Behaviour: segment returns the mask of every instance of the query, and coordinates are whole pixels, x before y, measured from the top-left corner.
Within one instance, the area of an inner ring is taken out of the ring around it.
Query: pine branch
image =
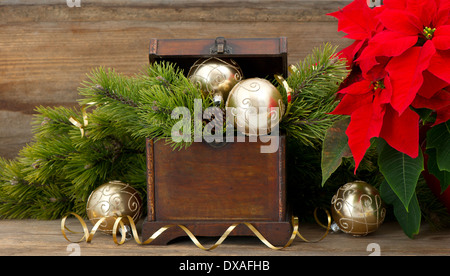
[[[178,118],[172,119],[172,112],[178,108],[186,108],[191,116],[190,121],[191,130],[190,141],[175,142],[171,139],[167,140],[174,149],[190,146],[194,139],[193,135],[195,126],[193,114],[195,114],[194,105],[196,98],[202,101],[201,112],[212,106],[212,102],[209,98],[205,98],[199,88],[192,84],[174,64],[162,62],[163,63],[156,63],[150,66],[147,71],[147,75],[141,77],[148,85],[140,91],[141,96],[139,109],[139,114],[140,118],[145,125],[137,134],[139,136],[149,137],[153,139],[170,138],[172,134],[172,128],[181,120]]]
[[[115,101],[117,101],[123,104],[128,105],[133,107],[137,107],[138,106],[135,102],[130,99],[125,98],[123,95],[120,95],[116,93],[113,91],[108,90],[107,88],[103,88],[101,85],[97,84],[93,89],[97,94],[103,96],[103,97],[107,97]]]
[[[145,139],[148,137],[156,139],[171,137],[173,126],[181,120],[172,116],[172,111],[178,107],[186,108],[189,114],[194,114],[196,99],[201,99],[201,106],[199,111],[203,114],[213,103],[209,98],[205,98],[199,89],[186,78],[178,67],[170,63],[161,62],[147,66],[136,76],[124,76],[110,69],[99,68],[91,72],[88,81],[84,82],[79,91],[81,97],[80,104],[87,108],[87,123],[83,121],[84,115],[81,107],[77,109],[39,107],[33,122],[34,141],[20,152],[18,158],[10,162],[0,158],[0,216],[6,218],[58,218],[70,210],[84,216],[87,198],[96,187],[110,180],[117,179],[134,184],[144,194],[146,190],[146,170]],[[334,93],[346,72],[344,63],[333,59],[335,48],[326,45],[321,49],[315,50],[312,55],[297,65],[298,71],[286,79],[294,90],[293,101],[280,126],[287,131],[290,138],[305,145],[315,145],[317,140],[321,139],[325,129],[338,117],[325,115],[335,107]],[[194,134],[214,119],[203,120],[199,130],[194,130],[194,119],[192,115],[189,122],[191,141],[176,142],[169,140],[174,149],[186,147],[192,143]],[[70,116],[83,123],[84,136],[80,136],[80,129],[69,121]],[[285,100],[287,92],[279,88]]]
[[[335,116],[327,115],[338,105],[334,95],[338,89],[340,84],[348,73],[345,62],[336,57],[336,47],[326,44],[322,47],[314,49],[311,54],[295,66],[296,68],[286,80],[293,90],[292,101],[288,108],[288,112],[284,117],[280,127],[285,130],[290,137],[305,145],[315,147],[319,145],[324,136],[325,132],[339,116]],[[287,98],[285,89],[280,86],[279,89],[286,101]]]
[[[111,103],[119,103],[135,107],[139,101],[139,96],[138,92],[143,84],[143,82],[137,81],[133,78],[118,73],[112,69],[107,69],[100,67],[91,72],[88,76],[89,80],[82,83],[82,86],[79,90],[79,94],[84,97],[80,101],[80,105],[87,105],[94,104],[99,105]]]
[[[345,61],[338,58],[336,55],[337,46],[332,46],[329,44],[324,44],[323,46],[313,49],[311,54],[307,56],[304,60],[299,62],[296,66],[296,70],[287,80],[289,84],[294,90],[293,99],[301,95],[299,94],[312,94],[316,99],[318,96],[322,97],[327,95],[334,94],[339,85],[349,73],[345,65]]]
[[[65,136],[70,130],[74,128],[73,124],[67,118],[74,117],[81,117],[80,111],[74,109],[62,107],[54,107],[56,108],[39,106],[35,110],[36,113],[33,118],[32,123],[34,137],[33,138],[34,140],[41,139],[45,139],[60,136]]]
[[[65,209],[71,208],[71,204],[66,202],[67,197],[62,193],[59,185],[50,187],[45,186],[33,185],[24,179],[25,175],[23,171],[23,164],[17,161],[7,161],[0,158],[0,218],[7,218],[21,219],[25,218],[54,219],[60,218],[60,208]],[[55,208],[54,202],[62,202],[61,205]],[[50,192],[53,196],[49,197]]]

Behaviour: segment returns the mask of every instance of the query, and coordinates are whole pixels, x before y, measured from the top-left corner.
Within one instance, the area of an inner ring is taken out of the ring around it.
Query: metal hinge
[[[227,46],[226,39],[223,37],[218,37],[215,39],[215,43],[210,49],[210,54],[232,54],[232,49],[228,44]]]

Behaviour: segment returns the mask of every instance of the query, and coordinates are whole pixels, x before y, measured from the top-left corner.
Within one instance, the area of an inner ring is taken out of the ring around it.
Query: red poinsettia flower
[[[385,8],[377,17],[383,25],[385,29],[374,36],[363,51],[358,59],[363,64],[368,62],[373,64],[373,57],[382,56],[392,57],[386,68],[390,75],[393,87],[392,105],[400,114],[411,104],[424,81],[422,74],[427,71],[446,82],[450,82],[449,73],[449,65],[441,66],[450,61],[448,56],[439,51],[450,50],[450,25],[447,25],[450,11],[445,1],[429,0],[410,0],[406,1],[390,0],[385,2]],[[429,97],[433,96],[438,90],[426,91]],[[371,65],[365,66],[367,71],[371,69]]]
[[[329,14],[339,19],[338,30],[348,33],[347,37],[355,40],[353,44],[341,51],[342,55],[350,61],[352,72],[341,87],[339,94],[343,95],[342,100],[332,114],[345,114],[351,116],[351,121],[346,132],[357,168],[370,144],[370,137],[380,137],[386,140],[393,148],[414,158],[418,156],[418,139],[419,117],[410,107],[431,109],[437,113],[436,124],[447,121],[450,117],[450,0],[385,0],[383,6],[371,10],[364,0],[355,0],[342,10]]]
[[[332,114],[351,115],[351,121],[346,131],[349,141],[348,143],[355,162],[355,172],[370,145],[370,139],[373,137],[382,137],[393,147],[417,158],[418,152],[418,128],[419,116],[411,110],[406,111],[401,115],[391,107],[389,103],[392,96],[392,87],[390,79],[387,74],[383,80],[375,81],[364,79],[354,83],[345,88],[340,91],[344,96],[341,101]]]
[[[449,14],[450,10],[448,1],[432,0],[384,0],[384,10],[376,17],[385,28],[380,32],[375,35],[361,56],[362,59],[372,56],[398,56],[413,46],[421,46],[430,40],[433,44],[435,49],[442,50],[446,50],[450,49],[450,33]]]

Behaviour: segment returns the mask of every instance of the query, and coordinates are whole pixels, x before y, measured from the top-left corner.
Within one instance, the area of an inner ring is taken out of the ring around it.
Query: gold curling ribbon
[[[287,94],[288,104],[291,102],[291,97],[293,90],[288,84],[286,80],[280,75],[274,75],[274,76],[278,83],[284,87],[286,91]]]
[[[293,231],[291,237],[284,246],[278,247],[273,245],[251,224],[247,222],[242,222],[231,224],[217,241],[215,244],[210,247],[203,246],[191,231],[183,225],[175,224],[163,226],[159,229],[150,237],[145,241],[142,242],[139,237],[134,221],[130,216],[127,216],[133,236],[137,244],[144,245],[149,244],[165,231],[173,227],[179,227],[185,232],[197,247],[203,250],[208,251],[212,250],[218,247],[239,224],[244,224],[268,247],[274,250],[280,250],[290,246],[296,237],[297,236],[306,242],[318,242],[324,239],[329,232],[331,224],[331,217],[328,211],[324,209],[328,217],[328,226],[321,224],[317,217],[317,208],[314,212],[314,216],[317,223],[326,229],[325,234],[319,239],[315,241],[310,241],[304,238],[298,231],[298,217],[292,217]],[[90,233],[85,222],[80,216],[74,213],[69,213],[75,216],[80,222],[82,226],[84,235],[81,239],[74,242],[78,243],[84,240],[88,243],[92,241],[94,235],[100,225],[106,218],[101,218],[94,226]],[[120,226],[124,234],[125,226],[121,219],[124,217],[117,217],[113,227],[113,240],[118,245],[122,245],[126,239],[126,235],[122,234],[122,239],[118,241],[117,236],[117,232]],[[67,230],[73,233],[77,233],[67,228],[65,224],[66,220],[69,214],[62,219],[61,226],[61,230],[64,237],[67,241],[72,242],[66,235],[65,231]]]
[[[81,123],[76,119],[72,116],[69,117],[69,121],[74,125],[79,128],[81,133],[81,137],[84,137],[85,135],[85,129],[84,129],[88,124],[88,118],[86,110],[89,107],[96,104],[94,103],[96,102],[90,102],[90,103],[82,105],[81,109],[83,121],[83,124]]]
[[[291,74],[294,74],[298,72],[299,71],[297,67],[291,64],[292,65],[289,65],[288,69]]]
[[[80,129],[81,133],[81,137],[84,137],[85,135],[85,131],[84,129],[88,124],[86,109],[86,107],[84,104],[81,109],[83,118],[83,124],[82,124],[76,119],[72,116],[69,119],[70,122],[74,125]]]
[[[70,213],[73,215],[79,220],[82,226],[84,235],[80,240],[75,242],[76,244],[77,243],[82,242],[85,238],[87,242],[91,242],[98,228],[103,222],[106,218],[106,217],[100,219],[94,226],[90,232],[89,231],[82,217],[74,213]],[[62,233],[66,240],[70,242],[74,242],[74,241],[69,240],[67,236],[66,235],[65,230],[67,230],[72,233],[78,233],[80,232],[75,232],[71,230],[65,226],[65,222],[68,216],[66,216],[62,219],[61,224],[61,229]]]
[[[322,237],[317,240],[313,241],[310,241],[304,238],[300,233],[301,232],[297,232],[297,236],[306,242],[312,242],[310,243],[318,242],[324,239],[328,234],[331,228],[331,217],[329,211],[325,209],[322,209],[326,212],[327,216],[327,226],[323,225],[320,221],[317,216],[317,207],[314,211],[314,216],[316,223],[320,225],[321,227],[326,229],[326,231]]]

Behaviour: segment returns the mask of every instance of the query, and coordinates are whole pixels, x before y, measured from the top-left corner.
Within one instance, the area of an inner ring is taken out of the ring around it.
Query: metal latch
[[[215,43],[210,49],[210,54],[230,54],[232,53],[232,49],[229,45],[228,46],[224,37],[218,37],[215,39]]]

